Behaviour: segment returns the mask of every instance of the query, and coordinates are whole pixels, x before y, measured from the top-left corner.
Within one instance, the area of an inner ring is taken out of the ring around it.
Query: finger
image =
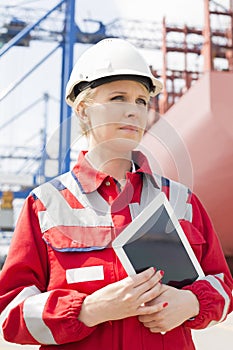
[[[148,328],[158,328],[158,324],[157,324],[156,320],[152,320],[154,321],[146,322],[142,322],[145,327]]]
[[[144,284],[152,278],[155,274],[155,268],[152,267],[142,272],[141,273],[126,277],[123,282],[131,288],[136,288],[139,286]]]
[[[153,322],[143,323],[144,327],[148,328],[152,333],[161,333],[162,335],[166,334],[165,328],[166,327],[161,325],[157,322],[155,321],[151,321]]]
[[[138,308],[138,316],[139,321],[144,323],[145,322],[151,321],[155,316],[154,314],[156,314],[163,310],[166,306],[167,308],[168,303],[161,302],[161,303],[156,304],[152,306],[143,306],[143,305]]]
[[[145,304],[144,305],[149,307],[155,305],[153,304],[157,304],[156,303],[155,299],[159,297],[162,294],[163,290],[162,286],[160,283],[156,283],[153,287],[140,294],[139,298],[138,296],[138,301],[139,305]]]
[[[141,303],[147,302],[159,295],[158,292],[159,292],[161,288],[161,284],[159,283],[161,280],[163,276],[164,272],[160,270],[161,271],[156,272],[151,278],[142,284],[134,288],[136,289],[139,296],[143,298],[143,300],[139,302]],[[157,286],[156,290],[155,287],[155,286]]]
[[[154,267],[152,267],[142,272],[132,276],[126,278],[133,282],[135,288],[136,287],[140,285],[143,284],[149,280],[150,280],[153,275],[154,277],[154,275],[156,271]]]
[[[153,327],[149,329],[151,333],[161,333],[162,336],[166,334],[166,331],[162,331],[160,327]]]
[[[168,328],[165,332],[165,328],[163,327],[156,326],[154,327],[149,328],[150,332],[155,333],[160,333],[162,336],[166,334],[169,329]]]

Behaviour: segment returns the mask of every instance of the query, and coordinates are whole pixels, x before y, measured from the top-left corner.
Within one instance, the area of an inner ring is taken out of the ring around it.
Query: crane
[[[93,44],[104,38],[110,37],[122,37],[127,38],[139,47],[159,49],[161,42],[160,26],[155,21],[146,25],[135,20],[129,21],[122,19],[116,19],[110,23],[106,24],[99,20],[87,19],[83,21],[95,29],[91,31],[82,31],[79,26],[75,23],[74,17],[75,9],[75,1],[66,1],[64,0],[57,3],[58,4],[48,11],[41,9],[35,10],[27,7],[17,7],[17,18],[16,15],[15,6],[5,6],[0,5],[0,58],[15,46],[30,47],[32,41],[50,42],[55,44],[52,50],[40,61],[16,81],[7,88],[0,92],[0,103],[10,94],[32,73],[59,49],[62,51],[61,83],[60,104],[60,135],[58,163],[59,161],[58,172],[60,173],[68,170],[70,163],[70,123],[64,121],[69,121],[71,113],[70,108],[65,105],[63,100],[65,85],[71,70],[73,63],[73,51],[75,43],[89,44]],[[38,184],[37,177],[34,177],[28,187],[34,186]],[[14,151],[10,153],[8,159],[12,159],[17,157]],[[34,159],[37,163],[46,159],[35,157]],[[19,155],[28,159],[27,155],[22,155],[22,148]],[[0,123],[0,130],[6,125]],[[1,159],[8,156],[1,155]],[[40,172],[44,166],[40,165]],[[20,193],[15,193],[16,196],[20,196]],[[3,183],[6,178],[2,178]]]

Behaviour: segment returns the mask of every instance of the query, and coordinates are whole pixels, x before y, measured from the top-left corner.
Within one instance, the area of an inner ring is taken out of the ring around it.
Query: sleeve
[[[26,201],[19,217],[13,237],[7,258],[0,276],[0,324],[2,333],[5,340],[20,344],[42,344],[55,345],[78,341],[86,337],[94,331],[95,327],[89,328],[77,319],[84,299],[86,295],[74,290],[59,289],[47,291],[47,282],[49,278],[49,271],[46,245],[42,238],[34,199],[31,195]]]
[[[232,295],[233,283],[233,279],[223,253],[220,242],[206,211],[197,197],[193,193],[191,196],[191,201],[193,215],[191,223],[187,221],[181,221],[181,225],[191,243],[191,244],[205,274],[205,277],[184,288],[193,292],[196,296],[199,302],[200,308],[199,314],[193,319],[186,321],[185,326],[195,329],[199,329],[214,325],[224,320],[233,309],[233,300]]]

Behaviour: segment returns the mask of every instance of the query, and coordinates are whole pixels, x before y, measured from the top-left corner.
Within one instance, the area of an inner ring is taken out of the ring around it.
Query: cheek
[[[104,132],[106,130],[113,128],[113,123],[109,122],[108,118],[102,115],[98,116],[96,116],[90,119],[90,125],[92,130],[98,132]]]
[[[105,128],[109,123],[109,118],[107,114],[101,107],[97,106],[98,107],[93,107],[89,109],[88,113],[88,117],[90,126],[93,130],[102,128],[101,129]]]
[[[139,136],[142,138],[145,132],[147,125],[147,119],[145,116],[144,118],[140,118],[139,121],[139,128],[140,126],[139,132]]]
[[[143,117],[140,121],[140,125],[143,131],[144,132],[146,128],[148,119],[147,117]]]
[[[96,140],[101,141],[107,140],[111,139],[115,137],[115,127],[113,124],[102,121],[103,122],[99,121],[98,123],[92,123],[91,127],[90,132]]]

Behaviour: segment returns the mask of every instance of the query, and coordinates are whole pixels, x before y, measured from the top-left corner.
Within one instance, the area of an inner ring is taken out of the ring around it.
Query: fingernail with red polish
[[[168,306],[168,303],[166,301],[163,305],[163,309],[164,308]]]
[[[157,271],[156,267],[153,267],[154,271],[156,272]]]
[[[164,272],[165,271],[161,270],[160,271],[161,276],[164,276]]]

